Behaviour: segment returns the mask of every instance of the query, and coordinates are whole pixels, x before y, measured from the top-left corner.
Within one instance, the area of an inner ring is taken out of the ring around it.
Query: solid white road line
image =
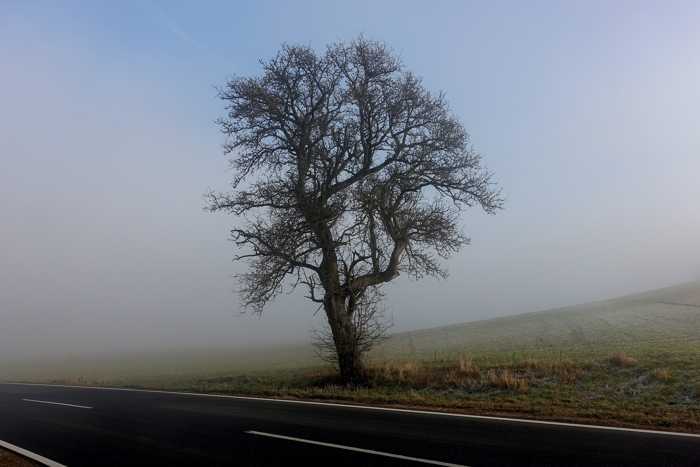
[[[88,406],[79,405],[73,404],[63,403],[48,401],[37,400],[31,399],[22,399],[23,401],[30,402],[47,404],[56,405],[67,406],[76,408],[87,409],[92,409],[92,407]]]
[[[45,457],[22,448],[7,442],[0,440],[0,446],[8,450],[16,453],[23,456],[49,467],[67,467],[64,465],[59,463]]]
[[[464,418],[468,419],[500,421],[527,424],[534,424],[575,428],[626,432],[696,438],[700,438],[700,434],[619,427],[583,424],[530,419],[467,414],[424,410],[394,408],[390,407],[360,405],[287,399],[266,398],[262,397],[209,394],[186,392],[124,388],[103,387],[68,385],[59,385],[35,383],[0,383],[0,385],[32,386],[115,391],[152,393],[202,397],[274,402],[307,405],[350,408],[361,410],[384,411],[389,412]]]
[[[248,434],[286,440],[309,444],[357,452],[393,458],[415,462],[434,465],[450,467],[468,467],[464,465],[444,462],[427,459],[413,457],[378,451],[348,446],[305,439],[251,430],[244,432]]]

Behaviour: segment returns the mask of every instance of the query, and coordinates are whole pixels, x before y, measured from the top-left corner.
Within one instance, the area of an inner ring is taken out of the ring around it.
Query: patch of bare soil
[[[0,447],[0,467],[38,467],[41,465],[15,453]]]

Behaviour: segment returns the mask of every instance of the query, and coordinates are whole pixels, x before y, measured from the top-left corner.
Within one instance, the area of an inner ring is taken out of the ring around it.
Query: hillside
[[[399,357],[426,358],[458,352],[483,354],[509,352],[538,352],[557,351],[567,353],[579,351],[592,352],[610,345],[623,346],[664,346],[670,343],[700,344],[700,281],[675,286],[608,300],[555,309],[398,334],[393,336],[375,352],[374,358],[395,358]]]
[[[598,302],[410,332],[395,334],[371,353],[370,360],[377,362],[386,361],[453,359],[460,355],[476,357],[511,358],[514,353],[519,355],[584,354],[603,354],[614,349],[649,350],[700,345],[700,281]],[[310,345],[299,344],[261,349],[251,348],[242,350],[220,348],[164,351],[160,353],[136,353],[107,357],[86,355],[18,362],[0,361],[0,379],[23,379],[40,380],[85,378],[89,380],[102,379],[123,379],[196,375],[247,374],[263,371],[285,371],[321,365]]]

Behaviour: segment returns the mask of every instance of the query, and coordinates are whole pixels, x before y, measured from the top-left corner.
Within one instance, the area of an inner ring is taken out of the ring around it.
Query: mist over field
[[[236,219],[204,212],[203,192],[226,188],[231,176],[221,150],[222,138],[213,122],[224,111],[214,89],[228,77],[258,74],[258,58],[272,56],[283,41],[318,46],[363,34],[390,44],[431,89],[442,89],[507,196],[505,210],[492,217],[468,210],[462,222],[473,243],[447,263],[451,276],[444,281],[399,279],[387,287],[387,309],[396,333],[576,304],[700,280],[700,182],[700,132],[697,115],[700,104],[699,4],[695,3],[608,2],[477,5],[446,1],[428,12],[423,2],[332,6],[319,2],[297,7],[261,2],[244,8],[227,1],[206,9],[184,4],[131,2],[99,8],[79,3],[8,2],[0,5],[0,291],[0,359],[15,360],[214,348],[255,349],[309,341],[311,328],[323,326],[322,315],[298,293],[282,296],[261,316],[242,315],[232,276],[244,270],[244,264],[233,263],[234,245],[226,239]],[[299,28],[311,15],[312,26]]]

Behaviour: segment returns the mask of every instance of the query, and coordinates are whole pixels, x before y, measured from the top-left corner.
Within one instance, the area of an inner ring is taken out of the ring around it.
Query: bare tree
[[[322,306],[327,317],[342,379],[349,383],[363,379],[362,342],[356,313],[379,286],[395,279],[402,271],[416,278],[446,275],[437,257],[447,258],[468,241],[458,227],[458,214],[466,207],[479,206],[489,214],[500,208],[503,201],[479,155],[470,148],[466,130],[450,112],[442,93],[435,95],[425,90],[420,79],[406,70],[385,45],[360,38],[352,42],[332,45],[322,54],[304,46],[284,46],[274,59],[264,62],[262,76],[230,79],[219,93],[228,113],[217,122],[226,137],[224,148],[235,174],[230,193],[209,193],[209,210],[229,212],[241,218],[241,226],[231,231],[233,241],[245,251],[235,258],[249,261],[249,271],[240,276],[243,304],[258,314],[287,284],[293,288],[302,285],[308,292],[308,298]]]

